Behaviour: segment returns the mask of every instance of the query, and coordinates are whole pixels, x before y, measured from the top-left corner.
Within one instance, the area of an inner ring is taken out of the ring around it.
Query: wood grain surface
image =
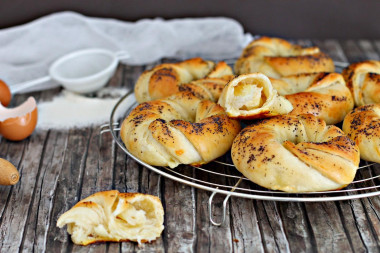
[[[166,178],[140,165],[126,155],[114,142],[111,135],[107,133],[100,135],[100,125],[81,129],[35,131],[31,137],[19,142],[11,142],[0,137],[0,157],[9,160],[18,168],[21,177],[19,183],[13,186],[0,186],[0,252],[183,252],[380,252],[380,197],[375,197],[335,202],[309,203],[262,201],[233,197],[228,201],[226,221],[220,228],[211,224],[208,213],[208,203],[210,192],[191,187]],[[57,228],[56,221],[61,214],[69,209],[79,200],[96,192],[115,188],[121,192],[139,192],[152,194],[161,198],[165,211],[165,228],[161,238],[154,242],[140,246],[132,242],[96,244],[84,247],[73,244],[66,230]],[[315,44],[337,61],[352,62],[368,59],[380,59],[380,41],[356,40],[345,41],[327,40],[311,41],[304,40],[296,42],[305,45]],[[154,63],[148,66],[129,66],[121,65],[108,85],[116,87],[133,87],[135,81],[144,69],[152,67]],[[33,95],[38,101],[52,98],[59,93],[60,89],[46,91],[14,96],[13,105],[23,102],[29,95]],[[219,221],[222,217],[222,204],[224,196],[216,194],[213,204],[213,219]],[[374,176],[380,169],[378,165],[376,169],[360,173],[358,177]],[[190,177],[195,171],[188,167],[182,167],[182,172]],[[380,184],[378,180],[368,183],[369,185]]]

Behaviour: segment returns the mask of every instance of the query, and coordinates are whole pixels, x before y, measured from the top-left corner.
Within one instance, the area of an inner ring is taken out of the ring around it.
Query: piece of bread
[[[273,87],[268,77],[260,73],[252,73],[238,76],[230,81],[225,87],[218,102],[226,111],[230,117],[240,119],[253,119],[269,117],[279,115],[286,114],[293,110],[293,106],[288,100],[283,97],[278,95],[277,91]]]
[[[232,75],[232,69],[224,62],[215,63],[211,61],[207,61],[200,58],[193,58],[191,59],[176,63],[167,63],[158,65],[152,69],[142,73],[135,84],[135,92],[136,100],[140,103],[165,98],[180,91],[180,86],[183,84],[189,83],[193,81],[205,78],[221,78]]]
[[[367,104],[380,103],[380,61],[371,60],[355,63],[350,65],[341,72],[346,81],[349,88],[353,95],[355,103],[355,106],[361,106]]]
[[[150,242],[158,238],[163,230],[164,212],[161,201],[158,197],[146,194],[136,193],[120,193],[116,190],[110,190],[112,191],[98,192],[80,201],[69,210],[61,215],[57,222],[57,226],[61,228],[66,225],[73,242],[80,245],[87,245],[92,243],[110,241],[116,242],[125,241],[134,241],[139,243]]]
[[[165,99],[146,102],[139,105],[129,114],[122,124],[120,134],[123,141],[127,149],[135,156],[141,160],[151,165],[175,167],[181,164],[190,164],[197,165],[206,163],[217,158],[225,153],[230,149],[233,140],[240,130],[240,122],[229,118],[222,107],[208,100],[202,100],[190,92],[179,92]]]
[[[257,72],[261,72],[269,77],[276,78],[303,73],[326,72],[334,72],[335,68],[334,64],[331,58],[322,52],[317,47],[303,48],[297,45],[294,45],[283,39],[266,37],[262,37],[251,42],[243,51],[240,57],[235,64],[235,74],[244,74]]]
[[[380,104],[369,104],[371,105],[366,105],[356,108],[347,115],[344,120],[342,129],[359,147],[360,151],[360,155],[362,159],[369,161],[380,163]]]
[[[243,129],[235,139],[231,151],[233,163],[240,172],[249,179],[259,185],[269,189],[290,192],[306,192],[331,190],[343,188],[353,181],[360,161],[359,150],[355,143],[351,140],[336,126],[326,126],[325,122],[310,114],[305,115],[283,115],[259,121]]]
[[[291,102],[294,108],[290,114],[296,115],[305,114],[312,114],[323,120],[328,124],[335,124],[341,122],[349,111],[353,108],[354,104],[352,96],[350,91],[346,85],[342,75],[335,73],[309,73],[290,76],[279,79],[271,79],[273,87],[282,95]]]

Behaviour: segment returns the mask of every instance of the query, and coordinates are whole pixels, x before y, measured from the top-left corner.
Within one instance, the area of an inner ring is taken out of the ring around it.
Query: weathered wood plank
[[[50,225],[47,236],[47,245],[46,247],[47,251],[65,252],[71,250],[72,244],[71,239],[70,239],[65,227],[61,229],[56,226],[56,221],[60,215],[68,210],[75,204],[78,202],[80,194],[80,187],[82,184],[83,173],[84,173],[87,154],[88,144],[93,130],[87,128],[82,129],[70,130],[68,135],[65,155],[63,160],[61,173],[58,180],[57,189],[54,198],[54,203],[52,213],[53,220]]]
[[[228,204],[226,207],[226,219],[224,225],[218,227],[211,224],[209,216],[208,203],[211,193],[206,191],[197,189],[196,194],[196,223],[198,234],[197,233],[196,251],[201,252],[232,252],[233,248],[232,243],[232,233],[230,225],[231,224],[230,217],[230,209]],[[212,206],[212,218],[217,222],[222,221],[223,213],[223,202],[226,196],[221,194],[216,194],[213,199]],[[226,179],[221,177],[215,177],[206,172],[203,176],[199,177],[199,179],[223,185],[226,184]]]
[[[328,54],[334,61],[347,62],[348,62],[347,58],[344,53],[344,52],[339,43],[337,40],[333,40],[332,39],[328,40],[322,40],[324,41],[318,40],[313,40],[313,43],[317,46],[324,52]]]
[[[316,243],[316,248],[321,252],[349,252],[353,250],[350,245],[348,236],[347,236],[341,220],[340,219],[338,210],[334,202],[323,202],[321,203],[306,203],[305,206],[307,213],[315,239]]]
[[[346,56],[350,63],[367,60],[368,59],[366,55],[364,54],[363,53],[357,43],[354,43],[356,42],[352,40],[348,40],[340,43],[340,44],[342,47]]]
[[[58,179],[62,166],[63,159],[66,148],[66,143],[68,132],[66,131],[50,131],[47,136],[44,152],[41,157],[42,161],[41,171],[38,179],[36,179],[37,183],[36,192],[31,211],[29,212],[31,213],[25,235],[23,240],[22,251],[25,252],[45,252],[46,240],[49,226],[52,221],[51,213],[53,204],[53,198],[56,190]]]
[[[11,151],[18,155],[23,157],[18,167],[20,174],[20,180],[14,187],[0,225],[0,236],[2,239],[0,243],[0,252],[14,252],[18,251],[21,245],[24,232],[30,212],[31,205],[36,191],[36,179],[39,175],[40,167],[40,159],[38,159],[41,155],[43,151],[44,141],[46,137],[46,133],[36,133],[30,138],[22,142],[26,144],[25,149],[18,149]]]
[[[374,47],[374,46],[370,41],[366,40],[360,40],[359,39],[358,44],[361,49],[363,53],[367,58],[369,60],[379,60],[380,58]]]
[[[169,179],[165,179],[164,182],[164,197],[163,195],[165,214],[165,220],[166,226],[164,232],[168,252],[192,252],[195,246],[196,240],[196,229],[195,231],[196,224],[195,219],[196,215],[195,210],[196,210],[195,189],[189,186],[187,186]],[[193,170],[190,166],[178,168],[176,170],[181,170],[185,175],[192,176]]]
[[[261,236],[259,222],[259,218],[254,207],[254,201],[250,199],[245,199],[232,197],[230,200],[231,224],[233,247],[234,252],[249,252],[251,249],[255,249],[255,252],[264,252],[263,242]]]
[[[310,222],[305,212],[304,207],[302,203],[294,202],[280,202],[276,204],[281,217],[284,231],[289,242],[289,247],[291,252],[312,252],[316,245],[314,235],[310,228],[311,226]]]

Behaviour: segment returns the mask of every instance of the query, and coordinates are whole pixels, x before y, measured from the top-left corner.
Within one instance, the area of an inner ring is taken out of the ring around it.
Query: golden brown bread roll
[[[260,72],[270,77],[275,78],[303,73],[326,72],[334,72],[335,68],[332,59],[328,56],[320,51],[318,47],[303,48],[297,45],[294,45],[283,39],[266,37],[262,37],[251,42],[243,51],[240,57],[235,64],[235,74],[242,74]]]
[[[341,72],[346,81],[349,88],[353,95],[356,106],[361,106],[367,104],[380,103],[380,61],[371,60],[355,63],[350,65]]]
[[[309,73],[290,76],[279,79],[271,79],[273,87],[282,95],[291,102],[294,108],[290,113],[294,115],[305,114],[312,114],[323,120],[328,124],[335,124],[342,121],[347,113],[353,108],[354,104],[352,96],[342,76],[337,73]]]
[[[215,63],[211,61],[206,61],[200,58],[193,58],[191,59],[176,63],[171,63],[161,64],[148,71],[143,72],[136,82],[135,89],[135,94],[136,98],[139,103],[165,98],[180,91],[180,86],[183,84],[189,83],[196,80],[204,78],[211,78],[211,80],[217,78],[222,78],[233,74],[231,68],[224,62]],[[227,81],[229,80],[225,80],[224,85]]]
[[[283,115],[258,121],[254,124],[243,129],[235,139],[232,146],[232,160],[237,169],[250,180],[268,189],[290,192],[303,192],[333,190],[342,188],[351,183],[358,168],[360,159],[358,147],[336,126],[326,126],[325,122],[312,115],[308,114],[299,116],[289,115]]]
[[[134,109],[123,122],[121,128],[121,138],[129,151],[135,156],[150,165],[175,167],[181,164],[194,164],[196,165],[206,163],[222,155],[230,149],[233,140],[240,130],[240,123],[229,118],[222,107],[208,100],[202,100],[190,92],[179,92],[165,99],[146,102],[141,104]]]
[[[138,193],[120,193],[116,190],[110,190],[112,191],[98,192],[80,201],[69,210],[61,215],[57,222],[57,226],[61,228],[66,225],[73,242],[80,245],[86,245],[97,242],[114,241],[114,242],[125,241],[134,241],[139,243],[150,242],[158,238],[163,230],[164,212],[160,199],[155,196]]]
[[[366,105],[356,108],[347,115],[344,120],[343,125],[343,131],[359,146],[361,158],[365,160],[380,163],[380,104],[373,104],[369,105]]]
[[[224,89],[218,102],[226,111],[229,116],[233,118],[244,119],[253,119],[262,118],[289,113],[294,108],[288,100],[283,97],[278,95],[276,90],[272,86],[271,82],[268,77],[260,73],[252,73],[250,74],[240,75],[231,80]]]
[[[260,72],[269,77],[276,78],[303,73],[328,72],[334,72],[335,68],[334,63],[330,57],[320,51],[318,47],[303,48],[297,45],[294,45],[283,39],[266,37],[262,37],[253,41],[245,47],[240,57],[235,64],[235,74],[245,74],[249,73]]]

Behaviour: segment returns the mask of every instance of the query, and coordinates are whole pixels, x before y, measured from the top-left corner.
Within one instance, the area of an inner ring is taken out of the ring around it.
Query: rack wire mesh
[[[165,177],[187,185],[212,192],[209,201],[209,214],[212,224],[219,226],[223,224],[226,218],[226,208],[228,200],[231,196],[260,200],[279,201],[306,202],[312,202],[335,201],[355,199],[380,195],[380,164],[365,161],[361,161],[359,169],[353,182],[343,189],[332,191],[297,193],[289,193],[278,191],[274,191],[263,188],[255,184],[242,175],[233,165],[231,157],[229,153],[212,162],[201,167],[197,167],[189,165],[183,165],[175,168],[151,166],[132,155],[125,146],[119,136],[119,123],[116,119],[116,115],[128,115],[132,109],[138,106],[133,93],[131,90],[118,101],[111,113],[109,123],[101,130],[101,134],[109,131],[112,135],[115,142],[126,154],[143,166]],[[226,196],[223,202],[223,214],[221,222],[217,222],[212,219],[212,204],[215,194],[223,194]]]

